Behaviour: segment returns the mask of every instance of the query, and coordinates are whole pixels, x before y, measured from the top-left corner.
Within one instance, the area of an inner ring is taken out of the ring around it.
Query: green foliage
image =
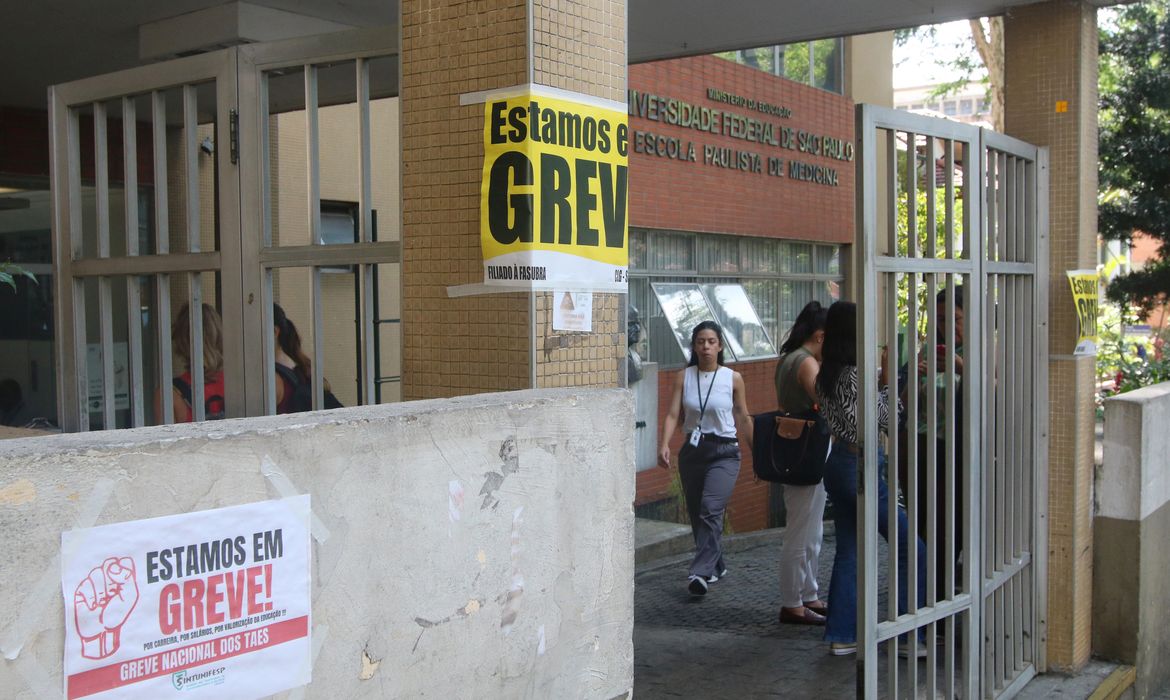
[[[1100,162],[1099,231],[1105,239],[1129,241],[1135,232],[1143,232],[1159,242],[1159,258],[1140,269],[1118,277],[1108,286],[1107,297],[1115,303],[1136,306],[1143,316],[1170,294],[1170,160],[1164,156],[1170,149],[1170,38],[1170,0],[1151,0],[1118,8],[1112,21],[1103,23],[1100,32],[1099,90]]]
[[[934,176],[934,165],[929,162],[924,164],[920,162],[917,171],[919,176],[916,189],[915,216],[916,244],[919,257],[927,256],[928,242],[933,238],[937,258],[945,257],[947,241],[946,210],[946,191],[944,187],[936,187],[934,191],[934,229],[930,229],[928,217],[928,196],[926,190],[926,176]],[[897,256],[907,256],[909,249],[909,197],[901,190],[897,199]],[[925,337],[927,317],[926,310],[931,301],[925,281],[919,276],[916,292],[918,307],[918,323],[913,335],[917,338]],[[909,315],[908,305],[910,277],[906,275],[898,275],[899,327],[905,330]],[[952,229],[957,235],[960,231],[963,214],[963,200],[956,194],[953,204]],[[899,173],[906,173],[906,156],[904,151],[899,151]],[[956,241],[955,248],[957,257],[960,244]]]
[[[1097,402],[1099,412],[1103,400],[1109,396],[1134,390],[1149,385],[1170,381],[1170,353],[1166,352],[1166,330],[1154,338],[1143,338],[1125,335],[1124,328],[1128,325],[1135,325],[1139,319],[1139,308],[1102,304],[1098,321],[1098,349],[1096,360],[1098,383]]]
[[[973,44],[972,38],[968,35],[956,40],[944,40],[939,31],[939,25],[925,25],[917,27],[894,30],[894,39],[897,46],[902,47],[915,40],[929,47],[934,64],[949,74],[955,76],[953,80],[940,83],[928,94],[930,99],[942,98],[962,90],[972,83],[981,84],[990,87],[987,69]]]
[[[37,282],[35,275],[16,264],[9,262],[0,262],[0,283],[8,285],[11,289],[16,290],[15,277],[21,276],[32,281],[33,283]]]

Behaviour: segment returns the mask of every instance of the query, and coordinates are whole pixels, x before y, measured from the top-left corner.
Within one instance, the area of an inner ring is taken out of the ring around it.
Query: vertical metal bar
[[[197,252],[201,251],[200,188],[198,157],[198,137],[197,96],[195,86],[185,84],[182,89],[183,101],[183,142],[184,164],[186,240],[188,252]],[[202,279],[200,273],[189,273],[187,277],[188,283],[188,304],[190,324],[189,370],[191,378],[191,416],[194,421],[205,421],[205,412],[202,317]]]
[[[955,165],[954,140],[947,140],[944,155],[947,171],[947,176],[945,180],[945,192],[944,197],[945,219],[947,223],[945,234],[945,252],[947,258],[955,258],[954,246],[956,225],[955,218],[955,190],[954,175]],[[966,160],[963,169],[964,187],[970,178],[970,169]],[[963,210],[965,214],[969,209],[968,200],[964,200]],[[970,256],[969,248],[964,248],[965,255]]]
[[[854,255],[854,275],[860,275],[860,283],[853,288],[858,294],[858,315],[861,320],[861,332],[858,337],[859,378],[857,415],[859,434],[862,438],[861,462],[859,466],[858,506],[861,511],[857,526],[858,554],[858,621],[858,695],[867,698],[878,697],[877,584],[877,567],[871,561],[877,550],[877,456],[878,432],[875,408],[871,401],[864,398],[875,396],[872,370],[876,363],[876,314],[870,312],[870,306],[876,298],[876,230],[877,192],[876,127],[869,105],[857,105],[857,127],[855,132],[861,138],[857,164],[858,229]],[[896,159],[896,151],[892,150],[887,154],[890,159]]]
[[[84,299],[71,271],[72,261],[81,257],[80,155],[78,113],[66,104],[57,88],[50,87],[49,92],[50,120],[50,148],[52,161],[53,237],[53,258],[57,273],[55,277],[55,294],[57,301],[55,328],[59,350],[56,364],[59,375],[57,390],[59,423],[65,431],[88,431],[88,383],[86,367]]]
[[[164,93],[156,90],[151,93],[153,151],[155,253],[159,255],[169,254],[169,205],[166,130],[166,98]],[[171,306],[169,274],[155,275],[155,326],[158,351],[158,388],[162,415],[155,417],[156,422],[163,424],[174,423],[174,403],[172,386]]]
[[[308,216],[308,226],[311,244],[321,245],[319,122],[318,97],[318,70],[315,65],[306,64],[304,68],[304,90],[306,118],[306,145]],[[314,411],[323,407],[323,354],[320,269],[315,267],[311,270],[311,313],[313,333],[313,361],[316,367],[311,376]]]
[[[239,259],[240,295],[244,301],[240,317],[240,340],[234,347],[243,347],[237,371],[241,374],[242,397],[227,386],[229,415],[269,415],[275,412],[275,366],[272,347],[273,335],[270,272],[261,262],[262,252],[272,244],[272,225],[271,208],[273,196],[270,122],[275,118],[269,113],[268,74],[258,67],[248,45],[236,51],[238,104],[241,108],[238,131],[241,153],[236,175],[239,179]],[[225,382],[236,383],[225,365]],[[233,396],[242,403],[233,408]]]
[[[885,137],[886,149],[885,174],[886,178],[887,220],[886,224],[887,242],[887,254],[892,257],[898,255],[898,239],[899,235],[897,201],[898,196],[897,157],[897,134],[893,129],[883,130]],[[879,132],[875,131],[872,136],[877,139]],[[876,163],[874,166],[876,178]],[[850,291],[856,294],[856,289]]]
[[[213,271],[211,288],[221,313],[220,351],[223,358],[222,369],[225,416],[232,417],[248,415],[247,400],[249,385],[260,381],[257,373],[247,374],[245,366],[257,352],[248,339],[261,332],[253,311],[257,297],[254,292],[245,290],[245,277],[256,278],[256,267],[244,268],[245,231],[251,232],[249,238],[255,238],[257,229],[243,224],[244,211],[242,201],[246,191],[254,197],[256,180],[243,181],[243,164],[250,156],[239,157],[241,115],[237,107],[241,103],[249,106],[242,119],[255,121],[254,93],[243,92],[253,85],[242,80],[238,51],[227,51],[215,77],[215,92],[213,125],[216,143],[229,145],[217,150],[205,168],[205,174],[213,179],[214,185],[207,199],[214,213],[210,228],[217,233],[220,261],[217,276]],[[247,210],[250,217],[255,208]]]
[[[987,255],[987,260],[997,260],[1000,253],[998,241],[997,194],[1000,188],[999,183],[999,174],[997,168],[997,160],[992,151],[988,151],[985,160],[987,172],[985,177],[986,187],[986,198],[987,214],[985,218]]]
[[[997,260],[1007,260],[1008,257],[1004,232],[1008,216],[1007,212],[1008,204],[1008,187],[1007,182],[1009,174],[1007,167],[1007,154],[995,150],[995,156],[997,171],[999,175],[998,186],[996,193],[996,224],[999,234],[996,239],[997,245]]]
[[[907,156],[906,183],[905,187],[907,199],[907,256],[913,258],[919,256],[918,238],[919,238],[917,211],[917,135],[912,132],[906,132]]]
[[[198,167],[198,129],[196,88],[192,85],[184,85],[182,89],[183,105],[183,136],[185,199],[185,215],[187,239],[187,251],[199,253],[201,224],[200,217],[200,185]]]
[[[141,310],[141,282],[139,276],[129,275],[126,279],[127,303],[127,338],[128,354],[130,426],[139,427],[145,424],[143,380],[143,352]],[[127,256],[137,256],[139,252],[138,182],[137,163],[137,129],[136,106],[133,98],[123,97],[122,102],[125,230]]]
[[[192,402],[191,409],[191,419],[196,422],[205,420],[205,374],[203,344],[203,313],[202,275],[198,273],[188,273],[188,284],[189,334],[190,341],[188,370],[191,377]]]
[[[278,380],[275,375],[275,342],[274,302],[272,278],[274,274],[270,268],[264,268],[262,274],[262,312],[263,316],[262,341],[262,348],[266,370],[265,375],[272,377],[266,386],[264,397],[264,411],[266,415],[275,415],[277,411],[275,384]]]
[[[1034,288],[1033,355],[1033,419],[1035,423],[1032,462],[1033,466],[1031,503],[1036,515],[1032,518],[1033,590],[1035,598],[1032,619],[1034,630],[1030,638],[1035,649],[1037,672],[1047,671],[1047,653],[1045,641],[1047,637],[1047,622],[1044,612],[1047,608],[1048,538],[1048,516],[1046,490],[1048,479],[1049,400],[1047,367],[1049,347],[1048,335],[1049,233],[1048,223],[1049,209],[1049,153],[1046,147],[1037,150],[1035,177],[1029,188],[1030,196],[1028,222],[1034,227],[1035,257]]]
[[[918,403],[921,399],[922,386],[918,372],[918,327],[921,310],[918,306],[918,273],[909,274],[906,327],[906,458],[909,492],[906,497],[907,503],[914,503],[914,516],[909,516],[911,536],[916,533],[918,492],[922,485],[918,481],[918,460],[923,458],[918,452]],[[927,531],[918,535],[927,537],[927,541],[934,545],[934,501],[931,490],[933,481],[928,474],[927,479]],[[935,605],[934,557],[927,548],[927,605]],[[910,537],[907,542],[914,542]]]
[[[926,257],[933,259],[937,256],[937,227],[936,196],[936,185],[937,169],[935,164],[934,151],[936,138],[927,134],[925,146],[928,164],[925,175],[926,213],[927,218]]]
[[[359,58],[356,63],[357,81],[357,105],[359,126],[359,241],[365,243],[372,242],[372,186],[370,109],[369,90],[369,63],[364,59]],[[360,392],[366,404],[375,403],[376,356],[374,339],[377,332],[374,313],[375,274],[373,265],[362,265],[360,269],[360,295],[361,331],[359,335],[361,341]]]
[[[167,183],[166,98],[164,93],[156,90],[151,93],[152,117],[152,145],[154,188],[155,199],[154,204],[155,252],[159,255],[169,254],[169,204]]]
[[[107,259],[110,255],[109,167],[108,158],[108,126],[106,105],[101,102],[93,102],[95,154],[95,204],[98,257]],[[102,401],[103,429],[108,430],[116,428],[116,409],[111,280],[107,276],[98,277],[99,334],[102,380]]]
[[[957,435],[955,410],[957,401],[956,386],[956,334],[955,291],[959,275],[946,275],[944,302],[945,331],[944,335],[945,353],[945,368],[943,373],[944,469],[944,546],[945,561],[944,576],[947,593],[955,589],[956,579],[955,575],[957,518],[956,503],[956,477],[960,470],[955,458],[962,455],[956,440]]]
[[[950,482],[957,485],[958,496],[963,504],[964,522],[964,543],[963,589],[971,596],[971,610],[964,628],[963,661],[966,679],[964,697],[975,697],[979,691],[979,658],[977,650],[981,632],[975,624],[982,606],[982,574],[978,554],[982,540],[977,512],[982,496],[982,485],[979,475],[983,463],[979,437],[982,433],[981,398],[977,388],[985,376],[978,338],[973,343],[964,342],[964,376],[975,378],[974,386],[965,378],[966,386],[972,389],[963,393],[962,439],[954,445],[962,457],[958,470],[951,474],[962,479]],[[971,157],[964,164],[963,196],[964,256],[972,261],[973,269],[966,280],[965,315],[968,320],[964,325],[978,333],[983,317],[983,299],[978,290],[982,285],[985,272],[985,234],[982,201],[984,186],[984,148],[981,130],[976,130],[966,148]]]
[[[887,542],[887,597],[886,620],[896,620],[900,612],[898,602],[900,594],[898,558],[899,543],[898,532],[898,461],[897,426],[896,413],[891,413],[888,430],[893,439],[888,440],[886,512]],[[888,343],[897,338],[898,300],[898,272],[881,274],[884,298],[875,302],[878,313],[884,313],[884,317],[878,321]],[[897,407],[897,350],[893,351],[887,351],[886,365],[877,367],[879,373],[884,373],[886,386],[878,391],[885,393],[888,407]],[[899,698],[899,656],[897,652],[898,641],[896,637],[887,642],[887,672],[886,677],[887,697]],[[859,402],[865,401],[864,395],[858,395]],[[908,581],[908,591],[913,589]],[[907,637],[913,641],[913,634]],[[908,611],[915,612],[911,606]]]
[[[324,366],[323,349],[323,316],[321,300],[321,269],[314,266],[311,270],[311,310],[313,330],[313,360],[315,368],[311,375],[311,383],[313,395],[313,409],[318,410],[324,408],[323,383]]]
[[[308,228],[311,244],[321,244],[320,184],[319,121],[317,67],[308,63],[304,68],[304,87],[306,127],[306,159],[308,214]]]
[[[1005,229],[1002,243],[1005,261],[1017,261],[1014,223],[1017,219],[1018,194],[1016,165],[1017,159],[1014,155],[1004,153],[1003,158],[1005,179],[1003,196],[1006,205],[1003,212]]]
[[[1015,504],[1013,518],[1014,545],[1012,549],[1013,563],[1021,561],[1024,554],[1025,545],[1024,536],[1028,527],[1028,511],[1026,497],[1029,468],[1029,452],[1027,440],[1028,404],[1028,384],[1030,380],[1028,345],[1031,297],[1027,289],[1028,277],[1017,275],[1012,278],[1017,290],[1016,296],[1020,305],[1017,311],[1017,344],[1014,349],[1017,380],[1013,387],[1013,392],[1016,396],[1016,439],[1013,499]],[[1014,624],[1014,665],[1017,670],[1024,670],[1023,645],[1025,641],[1023,614],[1025,593],[1020,586],[1021,573],[1017,573],[1014,578],[1016,604],[1013,608]],[[1023,226],[1018,227],[1017,255],[1023,253]],[[1026,198],[1021,198],[1021,210],[1026,206]],[[1020,177],[1017,181],[1022,190],[1024,183]]]

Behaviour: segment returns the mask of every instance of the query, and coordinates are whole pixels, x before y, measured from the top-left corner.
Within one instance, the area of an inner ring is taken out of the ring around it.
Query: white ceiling
[[[816,38],[868,32],[999,13],[1034,0],[628,0],[630,63]],[[6,3],[0,30],[0,105],[44,107],[49,85],[122,69],[138,65],[138,25],[224,4],[223,0],[17,0]],[[249,0],[256,4],[354,26],[392,25],[398,18],[398,0]],[[1099,5],[1114,4],[1106,0],[1092,0]]]

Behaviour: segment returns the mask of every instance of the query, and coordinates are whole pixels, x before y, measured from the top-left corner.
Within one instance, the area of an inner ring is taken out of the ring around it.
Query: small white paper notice
[[[553,295],[553,331],[569,331],[590,332],[592,324],[592,292],[583,292],[555,291]]]

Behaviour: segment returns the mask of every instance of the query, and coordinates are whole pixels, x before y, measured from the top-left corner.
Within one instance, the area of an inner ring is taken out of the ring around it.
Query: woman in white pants
[[[820,599],[817,572],[823,532],[823,518],[826,496],[823,482],[806,486],[784,484],[782,488],[786,514],[786,526],[780,561],[780,580],[781,606],[779,617],[781,623],[812,625],[825,625],[828,608]],[[815,406],[815,383],[819,368],[827,312],[817,301],[811,301],[801,310],[782,348],[775,376],[776,391],[780,410],[795,414],[813,410]]]

